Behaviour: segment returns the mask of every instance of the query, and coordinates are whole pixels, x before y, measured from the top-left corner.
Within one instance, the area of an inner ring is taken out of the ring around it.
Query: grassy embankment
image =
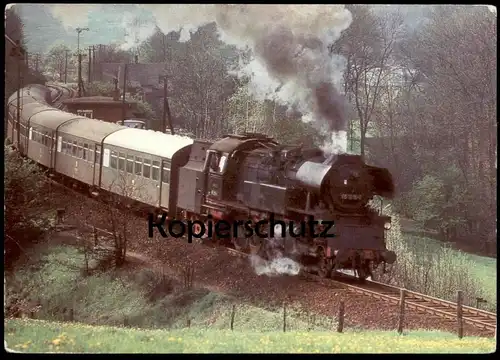
[[[43,321],[15,319],[5,321],[6,340],[13,350],[28,352],[101,352],[166,353],[244,353],[257,352],[292,353],[464,353],[484,353],[493,352],[495,348],[495,339],[471,338],[458,339],[455,335],[431,331],[416,331],[402,337],[393,332],[374,331],[345,333],[341,334],[329,332],[269,332],[216,330],[195,328],[169,331],[120,328],[101,326],[92,326],[74,323],[59,323]]]

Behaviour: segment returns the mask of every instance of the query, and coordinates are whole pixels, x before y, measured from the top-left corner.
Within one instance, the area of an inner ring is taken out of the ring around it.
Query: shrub
[[[471,274],[474,264],[465,254],[445,246],[432,246],[424,240],[411,244],[404,237],[399,224],[399,216],[395,214],[390,214],[390,210],[386,209],[385,212],[392,217],[392,225],[386,240],[388,249],[396,252],[398,259],[391,267],[389,273],[385,274],[378,270],[375,275],[379,280],[414,291],[455,302],[457,291],[461,289],[464,293],[464,304],[474,305],[475,298],[481,295],[483,291]]]

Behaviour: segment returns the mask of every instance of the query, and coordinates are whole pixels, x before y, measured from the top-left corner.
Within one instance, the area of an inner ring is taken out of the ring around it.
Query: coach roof
[[[165,134],[157,131],[132,128],[124,128],[126,129],[114,133],[110,135],[105,139],[104,144],[109,145],[116,146],[165,158],[171,159],[176,152],[186,146],[193,144],[194,141],[190,138],[184,136]]]
[[[116,124],[99,120],[75,115],[72,121],[62,125],[59,129],[60,132],[90,140],[96,142],[100,142],[108,135],[117,131],[119,132],[122,129],[126,129],[126,127]]]
[[[30,126],[39,125],[55,131],[59,125],[68,120],[72,117],[71,114],[64,112],[53,107],[44,105],[40,103],[32,103],[23,107],[23,111],[22,113],[25,120],[30,120]],[[76,118],[76,115],[72,116]]]

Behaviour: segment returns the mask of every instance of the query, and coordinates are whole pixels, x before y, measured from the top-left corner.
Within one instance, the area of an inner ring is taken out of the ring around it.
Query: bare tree
[[[70,50],[65,44],[59,44],[52,47],[49,51],[45,57],[45,66],[53,72],[58,75],[58,81],[64,81],[64,76],[66,68],[66,60],[67,54]]]
[[[342,35],[340,39],[331,47],[332,52],[343,54],[347,61],[347,69],[344,74],[344,90],[347,96],[354,104],[358,118],[360,133],[360,146],[361,154],[365,155],[365,140],[369,126],[375,112],[375,107],[381,96],[381,91],[384,78],[388,73],[393,64],[393,52],[397,40],[402,30],[403,19],[399,13],[392,13],[385,16],[375,16],[367,6],[352,6],[350,9],[353,15],[353,23]]]
[[[147,202],[153,197],[148,196],[146,183],[139,178],[134,178],[129,174],[119,171],[117,175],[110,185],[109,190],[111,194],[107,205],[108,211],[108,217],[113,238],[115,266],[120,267],[124,265],[126,257],[130,230],[129,226],[131,213],[139,209],[142,204],[138,201]],[[122,159],[117,160],[122,162]],[[127,160],[123,159],[124,163]]]

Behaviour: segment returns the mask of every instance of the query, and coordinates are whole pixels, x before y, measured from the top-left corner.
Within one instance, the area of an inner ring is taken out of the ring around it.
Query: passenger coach
[[[190,154],[190,150],[193,140],[189,138],[175,135],[170,135],[155,131],[130,128],[126,128],[111,134],[104,139],[103,146],[102,176],[101,187],[106,190],[121,195],[127,196],[149,205],[175,212],[176,204],[179,168],[187,163]]]

